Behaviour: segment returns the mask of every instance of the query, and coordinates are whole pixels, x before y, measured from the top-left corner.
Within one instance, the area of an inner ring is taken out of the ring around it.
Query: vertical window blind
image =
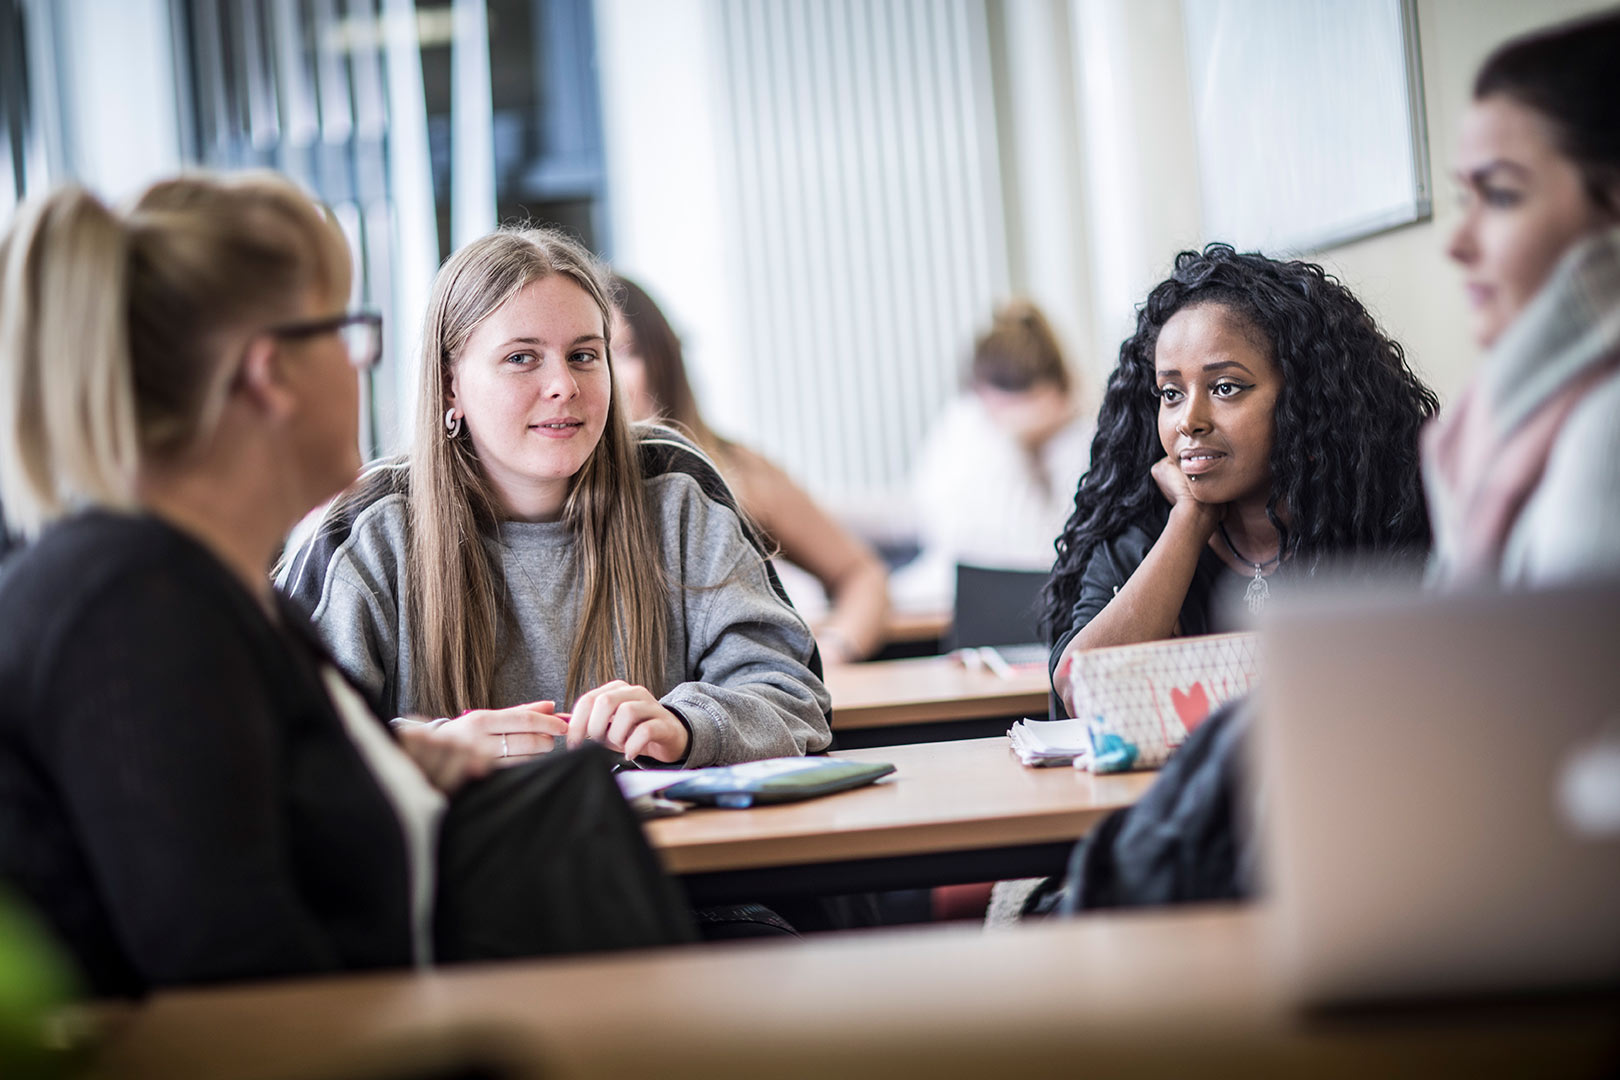
[[[721,54],[722,175],[732,178],[730,244],[746,353],[759,361],[743,364],[754,428],[741,434],[824,496],[868,504],[903,489],[911,455],[942,404],[954,393],[973,332],[987,324],[994,300],[1006,294],[1008,271],[984,0],[718,0],[712,11]]]

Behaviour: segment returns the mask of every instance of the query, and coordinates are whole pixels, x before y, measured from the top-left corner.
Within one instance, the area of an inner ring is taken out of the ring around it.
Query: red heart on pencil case
[[[1209,699],[1203,684],[1199,682],[1194,684],[1190,691],[1185,692],[1172,687],[1170,696],[1174,708],[1189,734],[1195,730],[1207,717],[1210,711]]]

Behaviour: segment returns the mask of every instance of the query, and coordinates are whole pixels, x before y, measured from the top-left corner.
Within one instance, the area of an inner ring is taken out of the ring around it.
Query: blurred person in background
[[[997,569],[1049,571],[1053,563],[1055,542],[1072,507],[1074,489],[1087,466],[1094,425],[1078,400],[1077,381],[1044,314],[1031,301],[1014,300],[996,310],[990,328],[976,340],[967,375],[967,392],[953,402],[928,435],[917,456],[912,487],[920,550],[918,557],[895,574],[894,594],[907,606],[920,607],[931,601],[949,609],[953,601],[957,563]]]
[[[1473,337],[1486,353],[1481,369],[1425,441],[1425,477],[1436,534],[1431,576],[1442,584],[1494,579],[1505,585],[1533,585],[1620,573],[1620,13],[1610,13],[1508,42],[1487,60],[1475,80],[1472,103],[1462,125],[1455,175],[1462,193],[1463,214],[1447,250],[1461,268],[1473,316]]]
[[[614,333],[615,370],[632,421],[669,421],[691,437],[718,467],[743,510],[779,550],[783,559],[813,576],[825,591],[829,610],[814,622],[817,641],[825,661],[835,663],[866,659],[882,647],[889,599],[886,569],[875,551],[831,516],[779,467],[751,449],[717,435],[703,419],[687,376],[681,341],[659,307],[639,284],[618,275],[614,279],[618,318]]]

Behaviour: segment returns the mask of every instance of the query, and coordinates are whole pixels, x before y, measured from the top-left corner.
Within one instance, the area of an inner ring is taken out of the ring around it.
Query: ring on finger
[[[501,742],[502,750],[500,755],[503,759],[509,757],[508,737],[506,733],[502,733],[501,738]]]

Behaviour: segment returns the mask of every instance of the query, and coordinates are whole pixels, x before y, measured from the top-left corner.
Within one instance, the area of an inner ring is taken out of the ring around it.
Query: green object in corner
[[[72,999],[76,986],[67,963],[42,923],[11,894],[0,888],[0,1074],[8,1078],[45,1078],[63,1075],[70,1065],[70,1055],[61,1048],[51,1046],[47,1034],[49,1018]]]

